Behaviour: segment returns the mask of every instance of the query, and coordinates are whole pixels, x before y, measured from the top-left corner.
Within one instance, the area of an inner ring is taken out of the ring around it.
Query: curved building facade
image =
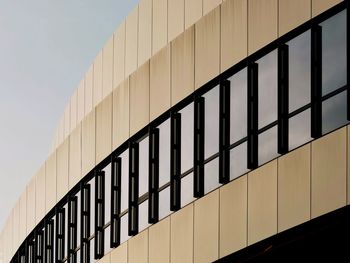
[[[317,250],[325,258],[346,255],[339,237],[349,240],[350,200],[349,140],[350,98],[348,90],[348,1],[332,0],[142,0],[118,28],[96,58],[67,105],[53,140],[52,152],[25,189],[9,216],[0,236],[0,262],[102,262],[142,263],[147,262],[270,262],[313,257]]]

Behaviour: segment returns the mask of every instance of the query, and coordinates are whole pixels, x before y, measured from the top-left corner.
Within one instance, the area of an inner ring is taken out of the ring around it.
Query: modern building
[[[302,262],[320,257],[327,262],[342,257],[344,261],[350,261],[347,251],[350,240],[350,158],[348,154],[350,147],[350,98],[347,86],[348,74],[348,2],[337,0],[142,0],[118,28],[96,58],[67,105],[53,141],[52,152],[28,185],[10,214],[0,237],[0,262],[82,262],[120,263],[167,262]]]

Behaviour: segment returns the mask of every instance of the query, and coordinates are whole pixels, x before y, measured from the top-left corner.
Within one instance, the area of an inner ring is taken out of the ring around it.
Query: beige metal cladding
[[[138,67],[145,63],[151,56],[152,52],[152,0],[140,0],[139,4],[139,8],[138,31]]]
[[[138,28],[138,6],[127,16],[126,21],[125,46],[125,75],[124,77],[128,76],[134,71],[137,69],[137,58]]]
[[[290,153],[278,159],[278,231],[280,232],[302,223],[310,219],[310,210],[311,212],[310,202],[311,186],[310,188],[311,178],[310,172],[311,170],[311,148],[309,144]]]
[[[96,128],[95,130],[96,125],[95,110],[91,112],[85,117],[85,118],[82,123],[82,173],[84,177],[90,170],[92,170],[95,165],[95,152]]]
[[[168,12],[167,10],[168,16],[168,42],[172,41],[172,40],[178,36],[184,31],[185,17],[185,0],[168,0]]]
[[[185,0],[185,29],[189,28],[191,26],[201,18],[203,14],[203,0]]]
[[[110,255],[111,262],[126,263],[128,263],[128,242],[125,242],[111,252]]]
[[[44,217],[46,213],[45,206],[45,192],[46,194],[45,187],[45,175],[46,170],[45,167],[45,163],[39,170],[36,175],[35,177],[36,181],[35,192],[35,224],[38,224]]]
[[[56,177],[57,185],[57,196],[56,200],[59,201],[65,196],[68,191],[69,173],[69,139],[67,139],[57,148],[56,152],[57,158],[57,179]]]
[[[68,175],[69,181],[69,189],[71,189],[80,181],[81,177],[82,153],[82,130],[81,125],[80,123],[70,135],[69,138],[69,177]]]
[[[156,224],[151,226],[149,229],[149,262],[156,263],[170,263],[170,217],[168,217]]]
[[[103,80],[102,75],[103,75],[102,71],[103,63],[103,50],[101,50],[97,56],[94,62],[93,69],[93,107],[96,107],[102,99],[102,90]]]
[[[107,156],[111,153],[112,149],[112,93],[107,98],[100,103],[96,108],[96,163],[100,162]]]
[[[194,90],[194,56],[195,30],[194,25],[188,29],[171,43],[171,104],[172,106],[179,102],[186,97],[191,94]]]
[[[277,161],[274,160],[258,169],[253,171],[248,174],[248,245],[255,243],[277,233]]]
[[[128,242],[128,263],[148,263],[148,246],[149,240],[148,233],[148,229],[147,229],[140,233]]]
[[[20,212],[19,231],[19,240],[21,244],[25,239],[27,235],[27,194],[26,190],[21,194],[20,199]]]
[[[203,0],[203,15],[205,15],[215,8],[221,4],[223,0]]]
[[[80,83],[77,92],[77,123],[80,123],[84,117],[85,113],[85,81],[83,78]]]
[[[171,74],[170,69],[170,44],[164,48],[156,55],[151,58],[150,63],[150,121],[155,119],[164,112],[170,108],[171,103],[170,75]]]
[[[123,21],[114,34],[114,52],[113,56],[114,56],[113,62],[114,60],[113,66],[114,64],[113,71],[113,80],[114,88],[118,85],[124,80],[125,72],[125,48],[126,26],[126,21]]]
[[[279,22],[279,34],[280,36],[286,33],[305,22],[311,18],[311,0],[279,0],[279,16],[278,14]]]
[[[114,39],[113,35],[112,35],[104,47],[102,51],[102,99],[106,98],[107,96],[111,94],[113,87],[113,61],[114,43]]]
[[[47,214],[56,204],[57,202],[57,187],[56,183],[57,173],[57,159],[56,150],[55,152],[51,154],[51,155],[46,162],[46,168],[45,189],[45,201],[46,199],[45,210]]]
[[[220,215],[219,213],[220,223],[219,241],[220,245],[219,256],[221,258],[247,246],[247,176],[243,176],[220,188]]]
[[[220,7],[217,7],[206,16],[201,19],[195,26],[195,87],[196,89],[200,87],[213,78],[219,74],[220,70]]]
[[[217,260],[219,256],[219,191],[217,190],[205,196],[194,203],[194,262],[211,262]]]
[[[344,0],[312,0],[312,17],[314,17],[325,11],[335,5],[343,1]]]
[[[168,0],[153,0],[152,25],[152,55],[154,55],[162,48],[167,45],[168,27]]]
[[[346,182],[347,136],[346,128],[343,128],[326,136],[316,141],[311,143],[311,159],[312,166],[311,171],[311,217],[314,218],[321,215],[346,205]]]
[[[84,80],[85,86],[84,84],[85,90],[85,103],[84,108],[85,110],[84,117],[89,113],[91,112],[94,107],[93,106],[93,66],[94,68],[93,64],[92,64],[87,72],[85,76],[85,82]]]
[[[225,0],[221,6],[221,54],[220,61],[221,59],[221,73],[227,69],[238,62],[247,57],[248,51],[248,30],[247,26],[248,22],[247,15],[248,0]]]
[[[113,111],[112,115],[113,119],[112,124],[113,125],[112,130],[112,134],[113,150],[119,146],[129,138],[129,123],[130,119],[129,114],[129,79],[127,79],[117,87],[113,92]]]

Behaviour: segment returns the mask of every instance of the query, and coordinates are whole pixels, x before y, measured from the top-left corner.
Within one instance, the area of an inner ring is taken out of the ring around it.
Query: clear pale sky
[[[55,128],[67,102],[95,57],[123,19],[137,4],[139,0],[0,0],[0,232],[11,209],[29,181],[46,159],[48,155]]]

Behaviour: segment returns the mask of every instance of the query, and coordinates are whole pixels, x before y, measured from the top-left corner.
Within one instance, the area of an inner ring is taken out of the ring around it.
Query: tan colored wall
[[[215,76],[263,46],[314,16],[340,2],[338,0],[177,0],[142,0],[115,32],[89,69],[70,100],[59,123],[53,142],[53,150],[47,161],[28,185],[19,203],[21,226],[15,238],[8,247],[14,251],[25,237],[54,205],[84,176],[102,159],[145,125]],[[297,211],[294,217],[282,209],[278,209],[278,215],[281,219],[267,230],[251,234],[238,233],[240,237],[233,245],[233,249],[240,249],[245,242],[253,242],[261,237],[299,223],[326,212],[334,206],[342,206],[346,197],[350,200],[350,190],[343,187],[337,194],[334,203],[327,201],[327,207],[322,207],[322,197],[317,196],[324,190],[323,174],[306,174],[307,164],[302,163],[304,171],[300,180],[307,182],[310,177],[313,198],[309,216],[306,211],[309,207],[302,203],[308,194],[308,189],[300,189],[300,195],[289,198],[278,192],[278,198],[287,205],[295,204],[290,210]],[[287,194],[289,185],[301,183],[288,177],[288,172],[282,166],[277,169],[283,178],[278,184]],[[310,148],[314,162],[321,162],[326,157],[314,150],[322,151],[316,143]],[[244,191],[242,185],[247,185],[246,192],[254,186],[254,175],[248,175],[252,179],[242,184],[240,190]],[[217,255],[224,255],[231,248],[219,245]],[[247,225],[248,229],[258,229],[252,217]],[[16,205],[16,212],[11,212],[10,221],[17,220],[18,210]],[[225,242],[230,238],[219,234],[219,242]],[[343,176],[338,176],[337,183],[346,185]],[[237,202],[235,209],[242,210],[247,209]],[[5,227],[3,232],[12,237],[12,232]],[[179,256],[196,258],[194,253]],[[156,101],[160,93],[166,99]],[[250,215],[258,212],[250,206]],[[253,197],[246,201],[256,205]],[[230,193],[219,193],[224,199]],[[320,179],[320,184],[315,184],[314,177]],[[176,262],[178,256],[172,253],[172,257]],[[342,173],[346,173],[342,159]],[[241,225],[244,218],[236,218]],[[295,157],[291,162],[302,162]],[[163,24],[154,24],[156,20]],[[238,231],[236,228],[227,231]],[[5,254],[9,257],[8,248]],[[226,203],[219,203],[220,207]]]

